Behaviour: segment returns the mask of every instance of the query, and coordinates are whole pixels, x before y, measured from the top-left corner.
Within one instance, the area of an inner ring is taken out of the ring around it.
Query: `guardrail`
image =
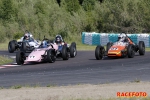
[[[89,32],[82,32],[82,42],[83,44],[94,45],[105,45],[109,42],[113,42],[113,43],[117,41],[119,33],[103,33]],[[144,41],[146,47],[150,47],[150,34],[144,33],[137,33],[139,34],[133,33],[135,34],[127,34],[127,36],[129,36],[134,43],[138,44],[140,40],[141,41]]]

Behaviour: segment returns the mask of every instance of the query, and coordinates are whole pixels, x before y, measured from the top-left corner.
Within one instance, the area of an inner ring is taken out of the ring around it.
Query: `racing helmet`
[[[56,35],[55,40],[56,43],[58,44],[62,42],[63,41],[61,35]]]
[[[118,36],[118,41],[121,42],[125,41],[126,37],[127,36],[123,33]]]
[[[33,38],[33,36],[30,32],[29,34],[29,37],[32,38]]]
[[[47,41],[44,40],[42,43],[42,48],[46,48],[47,46]]]
[[[24,39],[29,39],[29,34],[27,33],[24,34]]]

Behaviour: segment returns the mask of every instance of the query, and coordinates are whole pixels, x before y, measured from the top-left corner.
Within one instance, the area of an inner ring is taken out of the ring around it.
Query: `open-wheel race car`
[[[13,40],[9,42],[8,45],[8,49],[9,53],[12,53],[17,50],[18,52],[18,50],[23,51],[30,51],[34,50],[34,49],[39,47],[39,45],[40,45],[38,41],[34,40],[35,41],[19,41]]]
[[[34,49],[39,47],[40,43],[41,42],[34,39],[32,34],[28,33],[27,32],[24,36],[17,40],[13,40],[9,41],[8,45],[8,49],[9,53],[12,53],[17,50],[18,52],[18,50],[22,51],[26,51],[24,52],[29,51],[35,50]]]
[[[126,34],[120,34],[118,38],[118,41],[114,43],[108,42],[106,46],[106,51],[104,47],[105,46],[100,46],[100,45],[96,47],[95,52],[95,56],[97,60],[101,60],[104,56],[111,57],[109,58],[114,57],[112,58],[117,57],[124,57],[128,56],[128,58],[133,58],[138,51],[139,55],[144,55],[145,53],[145,43],[143,41],[139,41],[138,45],[133,42]]]
[[[76,44],[75,42],[72,42],[71,45],[70,45],[66,43],[58,44],[57,56],[55,57],[59,58],[63,58],[63,60],[68,60],[70,56],[72,58],[73,58],[77,55]]]
[[[68,60],[70,57],[73,58],[77,55],[76,43],[74,42],[71,43],[71,45],[65,42],[64,41],[61,36],[62,35],[56,35],[54,42],[55,43],[58,45],[58,48],[56,56],[58,58],[63,58],[63,60]]]
[[[43,42],[41,42],[40,46],[37,48],[36,48],[27,56],[25,52],[23,51],[18,51],[16,54],[16,61],[18,65],[24,64],[25,63],[40,62],[47,62],[51,63],[55,62],[56,58],[63,58],[63,60],[68,60],[70,56],[71,58],[72,56],[72,58],[76,56],[77,54],[76,47],[76,43],[74,42],[73,41],[69,47],[69,44],[65,43],[62,43],[58,44],[51,40],[47,39],[44,36]]]
[[[56,53],[58,49],[58,45],[51,43],[49,43],[45,40],[44,40],[39,47],[34,49],[27,57],[26,54],[24,51],[18,51],[16,54],[16,61],[18,65],[20,65],[26,63],[41,62],[45,62],[54,63],[56,59]]]

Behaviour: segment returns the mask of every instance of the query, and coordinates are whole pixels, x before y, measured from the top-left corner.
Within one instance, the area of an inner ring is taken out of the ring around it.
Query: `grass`
[[[8,50],[8,42],[4,42],[6,43],[0,43],[0,50]]]
[[[56,87],[56,85],[54,84],[49,84],[45,87]]]
[[[140,81],[140,80],[136,78],[133,82],[139,83]]]
[[[0,56],[0,65],[6,64],[12,62],[13,60],[7,56]]]
[[[20,85],[14,85],[16,86],[12,86],[11,89],[19,89],[23,87]]]

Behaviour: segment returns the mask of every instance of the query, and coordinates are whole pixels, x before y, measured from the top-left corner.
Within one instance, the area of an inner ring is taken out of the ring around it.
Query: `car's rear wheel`
[[[10,41],[8,45],[8,49],[9,53],[13,53],[15,50],[15,42],[14,41]]]
[[[47,56],[47,60],[49,63],[53,63],[57,60],[56,59],[55,51],[51,49],[49,51],[48,49]]]
[[[20,65],[24,64],[25,57],[25,53],[20,51],[16,53],[16,61],[18,65]]]
[[[72,58],[76,56],[77,55],[76,44],[74,41],[72,44],[71,42],[70,51],[70,57],[72,57]]]
[[[145,45],[143,41],[139,41],[139,46],[138,44],[139,48],[139,53],[140,55],[144,55],[145,53]]]
[[[105,51],[104,47],[102,46],[97,46],[95,50],[95,56],[97,60],[101,60],[103,58]]]
[[[127,50],[128,59],[129,58],[134,58],[135,54],[134,47],[132,44],[129,44]]]
[[[68,52],[67,51],[67,47],[65,46],[63,46],[62,51],[62,56],[63,60],[68,60],[69,58]]]

